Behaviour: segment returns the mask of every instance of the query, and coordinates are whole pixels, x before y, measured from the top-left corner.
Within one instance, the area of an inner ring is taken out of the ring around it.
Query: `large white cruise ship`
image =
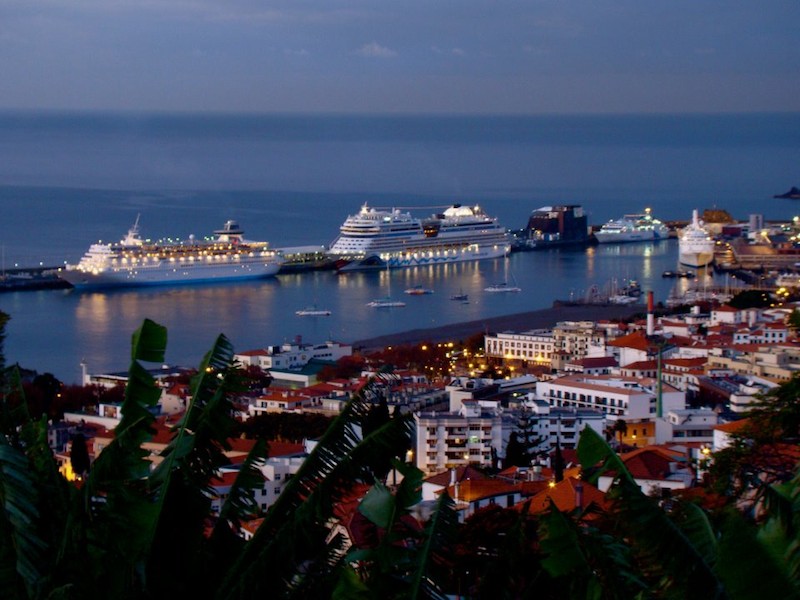
[[[711,263],[714,258],[714,254],[715,242],[703,225],[702,221],[699,219],[697,209],[693,210],[692,220],[681,232],[679,242],[679,260],[681,264],[693,267],[702,267]]]
[[[243,238],[243,231],[235,221],[227,221],[222,229],[215,231],[213,239],[197,241],[192,235],[187,242],[150,243],[140,238],[138,218],[122,241],[109,244],[97,243],[92,245],[78,263],[59,270],[58,276],[78,288],[102,288],[124,286],[158,285],[262,278],[275,275],[284,259],[274,251],[269,249],[267,242],[248,241]]]
[[[495,258],[509,254],[510,244],[506,230],[477,206],[469,207],[456,204],[437,214],[425,219],[414,217],[408,212],[403,212],[399,209],[385,209],[370,207],[364,204],[358,214],[349,216],[340,228],[340,233],[329,248],[329,255],[335,259],[340,270],[375,268],[392,268]]]
[[[643,214],[626,215],[620,219],[612,220],[606,223],[594,234],[599,243],[618,243],[648,241],[654,241],[668,237],[669,230],[661,221],[652,217],[650,209],[646,208]]]

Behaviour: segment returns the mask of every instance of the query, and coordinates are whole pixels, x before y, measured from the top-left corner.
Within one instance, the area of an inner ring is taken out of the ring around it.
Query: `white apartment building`
[[[554,369],[562,369],[565,363],[592,356],[605,356],[606,337],[605,331],[593,321],[564,321],[556,324],[553,329],[554,345],[554,356],[551,364]]]
[[[549,402],[552,406],[561,407],[591,408],[604,412],[607,416],[628,419],[649,419],[657,416],[657,380],[652,378],[629,378],[614,376],[595,376],[576,374],[537,383],[536,390],[537,398]],[[666,383],[662,383],[662,415],[671,410],[685,409],[685,394]]]
[[[484,341],[485,354],[487,358],[506,359],[514,359],[539,364],[550,365],[555,347],[555,342],[553,331],[549,329],[537,329],[519,333],[505,332],[485,336]]]
[[[266,348],[251,350],[236,354],[234,358],[245,367],[256,366],[265,371],[273,369],[282,370],[300,369],[306,365],[312,360],[321,360],[334,362],[343,357],[352,355],[352,346],[330,341],[320,344],[302,344],[298,339],[298,343],[288,343],[278,346],[270,346]]]
[[[267,458],[264,464],[259,467],[263,479],[261,487],[253,490],[255,500],[260,510],[264,512],[276,502],[286,483],[299,469],[308,455],[304,452],[293,455],[287,455]],[[212,487],[214,491],[211,508],[212,513],[218,514],[228,495],[238,473],[238,468],[223,468],[220,472],[221,480],[212,482]]]
[[[768,378],[774,381],[787,381],[800,371],[800,348],[787,345],[761,345],[757,347],[744,347],[714,348],[709,350],[707,367],[707,371],[718,370],[726,370],[746,377],[753,376]]]
[[[484,345],[487,358],[521,360],[535,364],[548,365],[555,369],[561,369],[565,363],[582,359],[589,356],[605,356],[606,331],[593,321],[564,321],[556,324],[553,329],[539,329],[518,333],[506,332],[484,336]]]
[[[772,389],[778,386],[775,382],[759,377],[752,376],[747,378],[741,378],[743,381],[736,381],[729,397],[730,407],[731,411],[735,413],[745,413],[749,411],[754,403],[758,402],[758,397],[766,394]]]
[[[456,413],[451,412],[445,413],[437,412],[429,413],[421,412],[415,414],[416,429],[414,457],[415,465],[426,474],[434,474],[444,470],[469,465],[492,466],[492,450],[499,453],[502,447],[502,420],[496,408],[484,408],[477,401],[463,401],[461,410]]]
[[[699,409],[669,410],[663,418],[655,420],[655,444],[662,444],[671,442],[680,443],[699,443],[711,446],[713,442],[713,428],[720,423],[718,416],[711,408]]]
[[[754,326],[742,327],[735,332],[733,340],[734,344],[779,344],[787,341],[789,334],[789,330],[788,326],[780,322],[773,323],[758,323]]]
[[[524,403],[525,410],[529,413],[531,425],[531,433],[534,438],[542,440],[536,451],[548,453],[556,447],[556,441],[565,449],[576,449],[581,431],[588,426],[602,436],[606,427],[606,416],[601,410],[571,407],[557,407],[544,400],[537,400],[532,392],[527,397]],[[512,426],[507,435],[517,428]],[[519,413],[513,413],[516,418]]]

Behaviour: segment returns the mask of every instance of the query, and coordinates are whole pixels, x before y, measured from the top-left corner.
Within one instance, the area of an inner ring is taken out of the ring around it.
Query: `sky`
[[[780,112],[800,110],[800,3],[795,0],[614,0],[255,0],[0,0],[0,109],[108,110],[173,112],[523,114],[586,113]]]

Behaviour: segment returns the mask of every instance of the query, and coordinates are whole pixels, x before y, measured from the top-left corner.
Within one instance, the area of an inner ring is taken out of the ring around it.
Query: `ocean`
[[[798,212],[792,201],[771,198],[798,183],[797,166],[800,162],[800,114],[477,117],[451,116],[73,114],[0,112],[0,244],[3,267],[75,263],[92,242],[120,239],[138,216],[144,237],[158,239],[208,235],[229,219],[237,219],[250,239],[266,239],[275,247],[330,244],[344,218],[362,205],[413,208],[423,215],[451,203],[479,204],[508,228],[522,228],[534,208],[565,203],[582,204],[594,225],[649,206],[661,220],[688,219],[693,208],[723,208],[740,220],[755,212],[769,219],[788,220]],[[225,333],[242,350],[294,340],[347,342],[398,331],[532,310],[634,278],[664,300],[676,281],[661,279],[663,270],[676,268],[677,244],[671,242],[514,254],[511,259],[383,273],[307,273],[258,282],[86,293],[51,291],[0,294],[0,309],[11,315],[5,347],[6,361],[53,374],[66,382],[77,382],[83,360],[91,372],[127,369],[130,334],[146,316],[169,326],[168,361],[194,366],[219,333]],[[418,284],[436,289],[432,296],[406,297],[407,308],[380,312],[364,307],[368,300]],[[524,292],[489,298],[482,290],[496,280],[514,278]],[[299,318],[293,312],[313,303],[333,310],[332,317]],[[453,303],[448,296],[461,290],[471,295],[470,305]]]

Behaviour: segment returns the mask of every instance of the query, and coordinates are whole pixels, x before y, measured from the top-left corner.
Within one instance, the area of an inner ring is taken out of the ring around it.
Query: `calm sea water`
[[[144,236],[155,239],[206,235],[230,218],[237,219],[251,239],[266,239],[276,246],[330,243],[344,218],[366,201],[375,206],[418,207],[423,214],[451,202],[478,203],[510,229],[523,227],[531,211],[543,205],[569,203],[583,204],[594,224],[650,206],[659,219],[687,219],[693,208],[721,207],[741,219],[758,212],[770,219],[789,219],[798,209],[791,201],[770,198],[796,184],[800,152],[800,115],[557,117],[404,117],[88,115],[0,113],[0,244],[5,267],[76,262],[92,241],[119,239],[139,214]],[[0,309],[12,315],[6,343],[6,359],[76,382],[82,358],[92,370],[121,370],[127,368],[130,332],[147,316],[170,327],[169,362],[194,365],[220,332],[226,333],[240,350],[276,343],[302,335],[306,341],[353,340],[391,332],[548,307],[554,299],[581,296],[590,288],[633,277],[664,299],[673,283],[659,276],[676,265],[675,242],[513,255],[510,260],[382,273],[338,275],[331,273],[292,275],[255,283],[120,291],[108,293],[36,292],[0,295]],[[435,295],[405,298],[409,307],[386,313],[365,308],[364,303],[391,290],[395,296],[414,283],[434,287]],[[524,293],[491,298],[481,292],[490,282],[513,277]],[[295,318],[294,310],[315,303],[335,311],[331,318]],[[449,301],[449,295],[463,289],[473,300],[467,306]]]

